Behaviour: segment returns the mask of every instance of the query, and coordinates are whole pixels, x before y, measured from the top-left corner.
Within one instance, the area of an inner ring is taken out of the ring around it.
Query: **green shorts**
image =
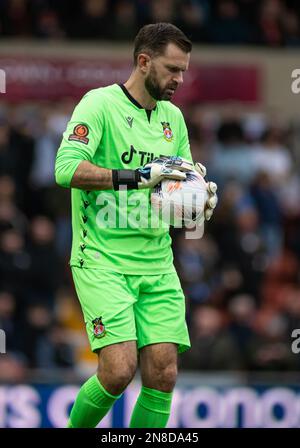
[[[156,275],[128,275],[96,269],[86,269],[72,266],[72,274],[76,290],[81,306],[92,351],[96,350],[109,345],[125,341],[136,340],[138,349],[150,344],[169,342],[178,344],[178,353],[186,351],[191,346],[185,316],[185,298],[178,277],[176,273]]]

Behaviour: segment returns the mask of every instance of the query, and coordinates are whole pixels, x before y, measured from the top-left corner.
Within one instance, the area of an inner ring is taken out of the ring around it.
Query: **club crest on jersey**
[[[98,338],[104,337],[106,333],[105,326],[102,321],[102,316],[98,318],[97,318],[92,321],[93,327],[93,332],[95,337]]]
[[[75,141],[80,142],[88,145],[89,139],[85,137],[88,135],[89,131],[88,127],[85,125],[83,124],[79,124],[75,126],[73,130],[73,133],[69,135],[68,140],[71,141]]]
[[[163,132],[165,140],[169,142],[171,142],[173,138],[173,133],[171,129],[170,124],[167,122],[161,122],[163,128]]]

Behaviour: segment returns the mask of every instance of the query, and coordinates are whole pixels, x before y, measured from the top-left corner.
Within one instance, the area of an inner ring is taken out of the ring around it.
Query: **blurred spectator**
[[[180,277],[188,298],[194,303],[206,302],[210,297],[212,285],[214,281],[214,277],[219,255],[218,250],[215,243],[208,237],[201,239],[186,239],[183,232],[180,236],[177,247],[177,251],[178,269]]]
[[[258,22],[258,43],[270,46],[279,46],[283,44],[283,35],[280,24],[281,17],[283,13],[283,8],[282,4],[280,0],[265,0],[261,3],[261,7],[259,11]]]
[[[23,358],[17,356],[11,353],[8,353],[4,356],[0,356],[0,382],[5,383],[20,383],[28,381],[28,371],[26,363]]]
[[[285,180],[287,180],[291,171],[292,163],[290,154],[288,150],[281,142],[282,138],[282,134],[278,128],[268,128],[262,137],[261,144],[256,145],[253,149],[254,165],[254,171],[259,172],[263,171],[269,175],[270,179],[275,186],[279,186],[283,184]]]
[[[282,227],[282,214],[276,190],[271,181],[269,174],[260,171],[254,180],[251,190],[251,194],[255,202],[259,216],[260,224],[260,231],[262,238],[265,243],[268,255],[270,258],[277,257],[281,251],[283,242]]]
[[[31,221],[30,230],[30,237],[28,245],[28,250],[30,257],[30,269],[28,273],[28,278],[29,284],[27,287],[27,296],[30,297],[30,301],[41,301],[52,309],[54,306],[56,290],[61,282],[60,277],[61,273],[60,262],[55,246],[55,229],[53,223],[45,217],[41,216],[37,216]]]
[[[177,15],[177,19],[175,23],[193,42],[203,42],[207,41],[207,32],[206,28],[205,23],[207,19],[208,7],[208,2],[196,2],[193,0],[184,0],[179,2],[178,6]]]
[[[299,282],[299,259],[296,258],[294,254],[286,249],[285,248],[279,256],[271,261],[265,273],[261,286],[261,293],[263,302],[270,308],[279,311],[284,307],[286,299],[286,293],[297,286]]]
[[[240,354],[240,356],[243,361],[243,368],[248,369],[251,364],[251,343],[255,335],[255,330],[254,325],[256,314],[255,300],[251,295],[241,294],[233,297],[230,301],[228,308],[230,321],[229,324],[229,330],[237,344]]]
[[[12,177],[8,176],[0,176],[0,231],[2,231],[14,228],[24,234],[26,230],[27,222],[26,216],[17,208],[15,195],[16,187],[15,183]]]
[[[51,355],[48,360],[49,366],[53,368],[57,367],[60,368],[70,368],[74,366],[75,360],[75,356],[74,349],[71,344],[69,340],[67,330],[63,326],[58,323],[54,323],[51,328],[50,333],[50,339]]]
[[[9,147],[10,131],[9,125],[3,120],[0,124],[0,164],[1,174],[13,174],[14,170],[16,166],[15,154],[11,151]]]
[[[297,172],[293,171],[280,185],[280,189],[277,191],[277,195],[280,201],[280,206],[283,214],[288,218],[297,220],[298,217],[300,217],[300,204],[298,200],[300,193],[300,178]]]
[[[193,343],[192,348],[183,354],[180,361],[185,368],[195,369],[203,371],[218,370],[233,370],[241,368],[242,362],[236,342],[226,327],[223,320],[222,314],[216,309],[206,306],[199,306],[193,313],[193,318],[191,328],[191,332]]]
[[[291,11],[285,11],[282,21],[284,41],[285,46],[290,47],[300,46],[300,27],[299,18],[294,12],[290,10]]]
[[[133,40],[138,30],[136,16],[136,11],[135,6],[133,1],[127,0],[121,0],[116,3],[112,21],[111,34],[111,39],[116,40]]]
[[[259,295],[259,287],[266,264],[266,255],[265,244],[260,234],[258,214],[252,199],[248,192],[242,189],[240,185],[232,182],[227,184],[223,191],[220,203],[216,212],[215,218],[213,224],[213,233],[221,254],[223,264],[233,266],[241,275],[240,289],[254,296],[258,301]]]
[[[295,286],[290,288],[287,292],[285,299],[284,310],[284,314],[287,321],[287,331],[288,335],[291,335],[293,330],[300,328],[300,288]]]
[[[36,36],[42,38],[55,39],[59,39],[65,37],[65,33],[61,27],[58,15],[56,11],[52,9],[44,8],[39,14],[37,18]]]
[[[213,153],[210,167],[221,189],[225,182],[231,179],[243,184],[247,184],[252,181],[253,173],[253,163],[254,165],[252,150],[245,141],[242,128],[241,123],[235,120],[222,122],[218,130],[218,139],[213,150]]]
[[[110,35],[110,25],[111,21],[109,15],[109,6],[107,0],[87,0],[80,3],[80,9],[79,13],[73,23],[73,25],[70,21],[69,28],[69,33],[70,37],[74,37],[83,39],[87,39],[108,38]]]
[[[29,36],[31,31],[31,22],[27,2],[26,0],[12,0],[1,2],[1,25],[3,35],[10,36]]]
[[[175,17],[175,1],[173,0],[152,0],[149,6],[150,18],[149,18],[151,23],[162,22],[173,22],[173,21]]]
[[[14,295],[8,291],[2,290],[4,291],[0,291],[0,329],[5,332],[6,340],[6,351],[15,351],[18,347],[17,341],[19,337],[17,329],[15,311],[16,313],[16,300]]]
[[[250,26],[244,20],[240,13],[238,4],[233,0],[218,0],[217,2],[215,15],[207,25],[209,40],[214,43],[221,44],[248,44],[251,40],[251,33]]]
[[[21,345],[27,360],[28,366],[41,369],[56,368],[68,368],[73,366],[74,362],[74,353],[71,345],[68,340],[66,331],[64,327],[55,321],[53,314],[48,307],[41,302],[37,302],[28,306],[22,322],[19,326],[23,336]]]
[[[204,42],[215,44],[245,45],[250,44],[269,46],[299,46],[299,15],[297,3],[286,0],[219,0],[212,2],[205,0],[76,0],[53,1],[25,0],[0,1],[0,36],[37,38],[42,39],[96,39],[131,40],[140,26],[150,23],[161,21],[174,22],[195,42]]]
[[[251,367],[254,370],[266,370],[273,371],[286,370],[284,371],[294,370],[298,368],[297,360],[291,350],[290,343],[290,337],[287,336],[287,321],[284,316],[280,315],[268,310],[262,310],[257,317],[257,334],[251,345],[252,364]]]
[[[49,136],[45,134],[39,138],[36,142],[34,163],[32,168],[32,172],[31,179],[34,186],[40,188],[46,187],[54,185],[54,176],[53,172],[55,156],[56,152],[55,151],[56,148],[53,141]]]
[[[14,178],[16,191],[16,198],[18,205],[23,208],[25,207],[28,200],[29,192],[29,174],[33,160],[34,140],[32,136],[28,134],[28,131],[24,125],[24,124],[16,128],[3,121],[0,125],[0,175],[8,175]]]
[[[211,299],[211,303],[223,309],[223,310],[227,308],[229,303],[236,294],[243,292],[243,276],[237,264],[230,262],[225,259],[222,268],[219,268],[220,272],[218,281],[215,286],[215,290],[212,292]]]
[[[22,344],[23,353],[25,354],[29,367],[42,368],[48,367],[51,362],[50,353],[52,350],[49,339],[49,334],[51,329],[51,325],[53,321],[53,317],[49,309],[41,303],[37,303],[27,306],[20,329],[23,335]]]
[[[28,283],[28,275],[30,267],[30,256],[25,245],[25,240],[22,234],[18,231],[13,229],[3,231],[0,237],[0,280],[2,288],[13,288],[14,291],[21,293],[26,290]]]
[[[264,113],[252,112],[250,113],[246,113],[243,120],[242,125],[245,138],[247,142],[253,143],[260,140],[267,127],[266,117]]]

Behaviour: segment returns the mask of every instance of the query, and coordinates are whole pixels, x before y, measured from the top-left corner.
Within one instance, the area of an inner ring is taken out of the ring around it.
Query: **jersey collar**
[[[142,105],[135,100],[123,84],[119,84],[119,86],[127,97],[134,105],[140,109],[144,109]],[[151,109],[145,109],[148,113],[148,111],[152,111],[156,110],[156,105],[154,108],[150,110]]]

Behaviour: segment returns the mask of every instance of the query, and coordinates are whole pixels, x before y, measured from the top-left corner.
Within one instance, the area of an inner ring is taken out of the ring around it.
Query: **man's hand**
[[[204,213],[206,221],[210,220],[211,217],[217,204],[218,200],[216,193],[217,189],[217,185],[213,182],[208,182],[206,183],[207,185],[208,199],[206,203],[206,208]],[[195,165],[195,170],[204,178],[206,175],[206,170],[205,166],[198,162],[196,162]]]
[[[176,156],[172,156],[170,157],[163,157],[157,158],[137,170],[139,177],[138,184],[138,188],[152,188],[164,179],[164,178],[178,180],[182,180],[186,178],[185,172],[192,170],[194,168],[192,163],[189,161]]]

